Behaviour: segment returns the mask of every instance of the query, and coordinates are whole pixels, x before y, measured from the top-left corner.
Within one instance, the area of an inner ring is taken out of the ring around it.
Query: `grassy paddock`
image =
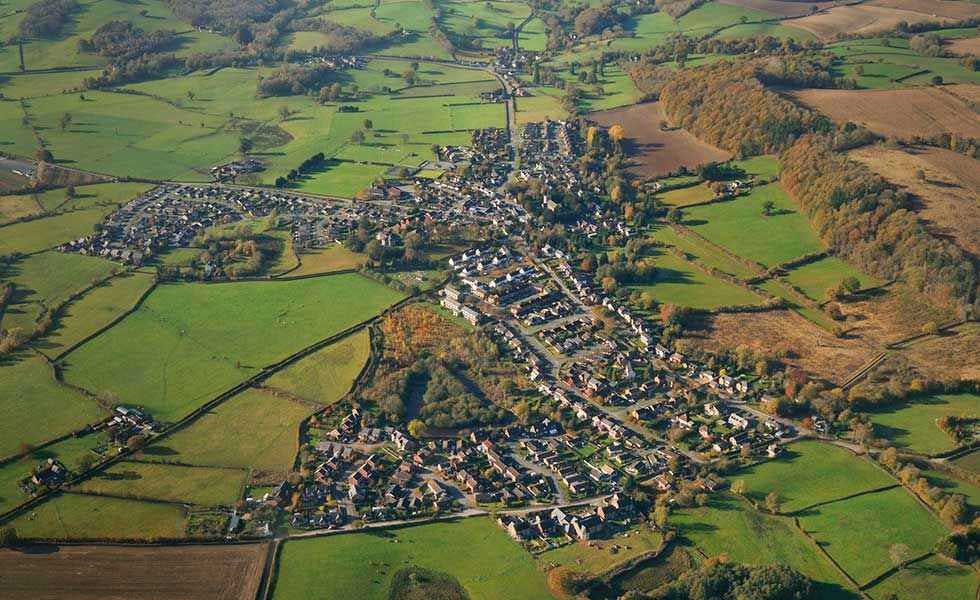
[[[691,307],[708,309],[732,305],[752,305],[762,303],[762,298],[740,287],[709,275],[692,264],[666,252],[654,259],[658,268],[655,281],[646,285],[630,286],[639,291],[652,294],[657,301]]]
[[[0,513],[9,510],[27,498],[18,487],[19,481],[28,475],[31,469],[41,462],[50,458],[56,458],[70,470],[78,470],[83,457],[89,455],[96,456],[90,451],[98,445],[103,437],[94,435],[75,438],[70,438],[34,451],[30,454],[18,460],[0,466]]]
[[[283,390],[307,400],[323,404],[332,404],[341,398],[348,390],[370,355],[370,337],[366,328],[303,359],[270,377],[265,383],[267,386]]]
[[[661,534],[643,527],[637,527],[629,531],[627,535],[622,535],[606,540],[591,540],[588,544],[577,542],[571,543],[554,550],[550,550],[538,555],[538,559],[546,565],[556,564],[569,567],[576,570],[583,570],[598,575],[619,564],[645,553],[657,550],[663,539]],[[611,548],[615,545],[620,546],[617,552]]]
[[[21,538],[56,540],[89,539],[105,539],[145,540],[156,538],[179,538],[184,536],[187,516],[184,509],[178,505],[75,494],[61,494],[10,522]]]
[[[387,599],[392,577],[399,568],[414,565],[443,572],[455,577],[466,590],[472,600],[494,600],[501,598],[516,600],[540,600],[552,597],[545,582],[545,575],[536,570],[524,551],[488,518],[470,518],[452,522],[444,522],[391,530],[383,530],[286,542],[282,548],[272,597],[276,600],[306,599],[314,588],[322,597],[355,600],[382,600]]]
[[[125,461],[117,464],[80,484],[77,489],[81,491],[112,495],[129,496],[175,502],[185,502],[202,506],[231,505],[241,496],[247,475],[245,471],[233,469],[179,466]]]
[[[980,395],[967,393],[961,394],[939,394],[922,398],[887,411],[871,413],[870,417],[875,427],[876,435],[887,438],[899,446],[911,451],[926,454],[933,454],[952,449],[957,445],[953,439],[938,427],[937,420],[945,416],[963,416],[971,414],[976,415],[980,400]]]
[[[822,301],[827,299],[827,291],[836,286],[844,279],[850,277],[856,277],[862,288],[868,287],[877,283],[875,279],[865,274],[843,261],[835,257],[828,257],[792,269],[786,276],[787,281],[801,290],[809,298],[816,301]]]
[[[887,600],[892,597],[901,600],[917,600],[925,598],[932,600],[968,600],[976,597],[978,586],[978,576],[966,566],[951,563],[938,557],[933,557],[910,565],[905,569],[890,576],[867,591],[874,600]]]

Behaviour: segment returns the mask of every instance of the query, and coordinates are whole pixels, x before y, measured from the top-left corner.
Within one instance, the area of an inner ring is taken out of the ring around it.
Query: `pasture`
[[[348,274],[301,280],[200,284],[170,284],[158,286],[140,308],[108,331],[78,348],[65,358],[65,379],[90,390],[112,393],[124,401],[144,405],[157,420],[175,421],[217,394],[256,373],[262,368],[304,347],[374,315],[402,297],[397,292],[361,276]]]
[[[572,569],[599,575],[618,565],[641,555],[654,552],[658,549],[663,540],[662,534],[642,526],[638,526],[629,530],[625,535],[618,535],[609,539],[595,539],[587,543],[573,542],[556,549],[546,551],[537,555],[537,560],[545,565],[553,565],[566,566]]]
[[[846,588],[844,579],[834,568],[793,525],[789,519],[772,516],[750,508],[744,502],[726,494],[713,494],[709,503],[704,507],[675,510],[670,515],[671,524],[677,526],[682,543],[692,544],[710,557],[726,554],[732,561],[754,564],[782,563],[788,565],[813,578],[822,594],[820,598],[856,598]]]
[[[654,241],[674,247],[684,252],[687,256],[692,257],[705,265],[741,279],[749,279],[756,275],[756,271],[717,248],[692,235],[683,235],[673,228],[668,226],[660,226],[654,232],[651,237]]]
[[[838,258],[831,256],[791,269],[785,277],[788,282],[801,290],[809,298],[816,301],[825,301],[827,291],[839,284],[844,278],[855,277],[860,283],[862,289],[877,284],[875,280]]]
[[[103,440],[102,436],[95,435],[80,437],[71,437],[34,451],[18,460],[5,463],[0,467],[0,512],[4,512],[29,498],[18,487],[19,481],[30,474],[31,469],[49,458],[55,458],[63,464],[70,470],[78,470],[83,457],[90,455],[94,457],[93,448],[97,447]]]
[[[266,386],[277,389],[311,402],[328,405],[338,401],[349,389],[370,355],[370,336],[365,328],[305,358],[274,374],[264,382]]]
[[[869,89],[878,89],[928,85],[932,77],[938,75],[943,77],[945,83],[967,84],[980,82],[980,74],[964,67],[956,57],[932,57],[919,54],[910,49],[908,41],[901,38],[888,37],[841,41],[827,46],[828,50],[839,57],[838,74],[856,79],[859,87]]]
[[[55,380],[53,369],[43,358],[36,356],[13,357],[0,365],[0,397],[4,400],[0,407],[0,456],[8,456],[17,452],[22,444],[35,445],[101,420],[106,415],[95,401],[74,390],[60,384]]]
[[[654,259],[657,269],[653,283],[629,286],[631,290],[635,290],[648,294],[660,303],[668,303],[695,308],[709,309],[725,306],[761,304],[762,298],[743,288],[709,275],[691,263],[678,257],[671,253],[665,252]]]
[[[772,266],[821,249],[823,245],[810,227],[808,218],[800,212],[796,204],[776,182],[753,188],[748,195],[708,205],[693,207],[684,211],[685,225],[709,240],[726,248],[739,256],[766,266]],[[775,208],[768,216],[763,212],[765,202],[772,202]]]
[[[115,539],[120,540],[144,540],[158,538],[181,538],[185,534],[186,514],[183,507],[173,504],[151,502],[69,493],[61,493],[26,513],[21,514],[10,523],[23,539],[59,541],[64,540]]]
[[[888,553],[892,545],[900,543],[908,546],[910,557],[917,557],[932,550],[936,542],[947,533],[943,526],[903,488],[894,488],[885,491],[862,495],[811,509],[800,515],[802,525],[844,569],[848,574],[861,584],[867,583],[894,566]]]
[[[102,222],[105,216],[113,211],[116,207],[106,206],[98,206],[90,208],[60,213],[55,215],[7,225],[0,227],[0,254],[25,253],[34,253],[53,248],[65,242],[91,234],[93,226]]]
[[[249,389],[222,403],[187,426],[144,450],[140,459],[150,460],[175,461],[194,465],[238,468],[283,473],[292,468],[298,448],[300,423],[313,412],[313,408],[275,396],[262,390]]]
[[[400,568],[414,565],[446,573],[456,578],[473,600],[494,600],[505,597],[514,600],[540,600],[551,597],[542,572],[538,571],[520,546],[515,543],[490,518],[476,517],[450,522],[442,522],[403,528],[289,541],[282,546],[272,598],[276,600],[306,599],[313,588],[325,597],[355,600],[385,600],[388,596],[392,576]]]
[[[116,464],[73,488],[78,491],[111,496],[138,498],[207,506],[231,506],[240,498],[246,482],[247,472],[237,469],[181,466],[139,462],[125,461]]]
[[[31,552],[0,550],[0,569],[4,574],[4,596],[10,600],[52,600],[69,597],[79,600],[105,600],[118,594],[124,588],[127,600],[157,600],[163,596],[192,600],[253,600],[257,594],[266,548],[263,543],[220,546],[212,545],[191,545],[152,547],[126,546],[73,546],[40,547]]]
[[[31,195],[12,195],[8,196],[0,196],[0,226],[14,221],[39,214],[43,212],[43,208],[39,204]]]
[[[912,24],[926,21],[941,22],[970,17],[968,6],[961,6],[952,11],[935,8],[941,3],[911,2],[894,2],[890,0],[877,0],[858,5],[836,6],[824,12],[786,21],[788,25],[806,30],[814,34],[822,41],[833,40],[839,33],[865,34],[892,29],[902,21]],[[946,7],[964,3],[946,2]]]
[[[624,128],[626,135],[625,145],[630,161],[629,171],[641,177],[658,177],[676,170],[682,166],[693,168],[708,162],[728,160],[730,155],[699,140],[683,129],[661,129],[661,124],[666,119],[659,104],[654,102],[641,104],[629,107],[594,113],[589,117],[606,127],[619,124]]]
[[[292,277],[328,273],[342,270],[359,268],[365,261],[365,256],[352,252],[340,244],[334,244],[326,248],[307,251],[301,251],[298,255],[300,266],[288,274]]]
[[[450,36],[464,39],[476,49],[493,49],[499,47],[510,47],[512,42],[508,29],[509,25],[517,26],[532,12],[529,6],[521,2],[443,1],[438,4],[443,13],[440,24]]]
[[[876,435],[887,439],[905,450],[925,454],[933,454],[942,452],[955,448],[956,444],[952,438],[939,428],[937,420],[946,416],[955,416],[976,415],[980,406],[980,396],[968,393],[961,394],[939,394],[920,398],[885,411],[874,412],[869,415],[874,426]]]
[[[935,556],[912,564],[888,577],[867,590],[868,594],[875,600],[887,600],[891,598],[899,600],[917,600],[923,598],[934,600],[961,600],[975,598],[978,587],[978,579],[976,573],[966,566],[954,564]]]
[[[856,456],[846,450],[827,444],[815,441],[803,441],[789,445],[780,457],[749,468],[740,472],[734,479],[746,482],[747,496],[759,502],[770,492],[777,492],[781,501],[780,512],[792,513],[817,503],[826,502],[875,488],[895,484],[894,480],[867,459]]]

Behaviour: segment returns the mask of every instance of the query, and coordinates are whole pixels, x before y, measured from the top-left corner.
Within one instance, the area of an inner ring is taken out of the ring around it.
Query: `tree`
[[[939,329],[937,323],[934,321],[929,321],[922,326],[922,333],[926,335],[936,335]]]
[[[71,114],[66,112],[61,116],[59,120],[59,124],[61,131],[65,131],[67,127],[71,124],[73,118]]]
[[[890,447],[882,451],[878,458],[878,462],[882,465],[891,470],[895,470],[898,465],[898,456],[897,451],[894,447]]]
[[[192,90],[188,90],[186,93],[188,100],[193,101],[195,98],[195,94]]]
[[[683,211],[678,208],[672,208],[667,214],[667,221],[671,223],[678,224],[683,221]]]
[[[765,505],[767,510],[772,514],[778,514],[780,507],[780,500],[778,492],[773,491],[768,494],[765,498]]]
[[[762,205],[762,211],[765,216],[771,216],[774,211],[776,206],[774,201],[770,200],[765,200]]]
[[[351,135],[351,140],[353,143],[362,144],[365,140],[365,133],[361,130],[355,130]]]
[[[611,139],[616,142],[620,142],[626,137],[625,129],[618,123],[611,126],[608,131],[608,134]]]
[[[373,123],[371,119],[364,119],[363,124],[364,129],[369,130],[373,129]]]
[[[937,75],[933,77],[932,76],[931,83],[934,85],[938,86],[942,85],[944,81],[942,76],[938,75]]]
[[[66,199],[70,200],[76,198],[76,188],[72,185],[68,185],[65,192]]]
[[[418,419],[414,419],[409,422],[408,426],[408,430],[409,434],[413,437],[418,438],[422,436],[426,433],[427,428],[424,422]]]
[[[15,528],[13,527],[0,528],[0,547],[4,547],[11,548],[16,546],[19,542],[19,537]]]
[[[288,106],[283,105],[278,109],[278,113],[281,121],[285,121],[291,116],[291,111]]]
[[[737,495],[744,496],[747,488],[746,484],[744,480],[735,480],[731,485],[731,492]]]
[[[895,543],[889,549],[889,557],[897,569],[903,570],[911,557],[911,553],[909,548],[906,544],[900,543]]]
[[[251,138],[246,137],[242,137],[239,141],[239,152],[244,159],[252,149],[254,144]]]

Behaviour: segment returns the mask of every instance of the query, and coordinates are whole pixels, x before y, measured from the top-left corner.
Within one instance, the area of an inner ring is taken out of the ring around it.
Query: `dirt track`
[[[118,546],[38,546],[23,552],[6,550],[0,551],[0,596],[6,600],[189,600],[251,600],[255,598],[265,555],[266,544],[238,545],[134,547]]]
[[[619,124],[626,130],[626,148],[631,160],[630,172],[643,177],[657,177],[675,170],[682,166],[692,168],[708,162],[726,160],[731,157],[728,153],[701,141],[683,129],[662,131],[659,124],[665,119],[659,104],[654,102],[593,113],[588,116],[605,127]]]

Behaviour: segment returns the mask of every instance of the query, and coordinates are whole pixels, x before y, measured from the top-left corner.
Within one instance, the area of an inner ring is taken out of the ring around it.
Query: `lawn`
[[[344,396],[370,356],[370,338],[366,327],[348,337],[310,355],[271,376],[265,383],[267,386],[282,390],[307,400],[322,404],[332,404]]]
[[[980,395],[964,393],[962,394],[941,394],[918,399],[887,411],[871,413],[870,417],[875,427],[876,435],[887,438],[898,446],[921,454],[934,454],[955,448],[956,442],[938,427],[937,419],[946,416],[978,415],[980,404]]]
[[[939,557],[932,557],[910,565],[905,569],[894,574],[867,590],[868,594],[875,600],[888,600],[894,598],[898,600],[917,600],[925,598],[932,600],[972,600],[977,596],[978,580],[977,574],[968,567],[948,562]]]
[[[71,470],[78,470],[83,457],[90,454],[95,457],[91,450],[99,445],[103,436],[95,435],[69,438],[46,447],[34,451],[30,454],[13,462],[8,462],[0,466],[0,512],[6,511],[28,498],[18,487],[18,482],[30,474],[30,470],[41,462],[50,458],[55,458]]]
[[[690,208],[684,211],[685,224],[701,235],[743,257],[767,266],[773,266],[803,255],[821,250],[822,244],[810,227],[808,219],[777,183],[756,187],[749,195],[718,203]],[[769,216],[763,215],[763,204],[768,201],[775,203],[773,214]]]
[[[36,322],[44,308],[54,309],[73,295],[92,285],[93,281],[102,280],[119,267],[106,260],[75,254],[68,254],[55,251],[49,251],[29,256],[6,267],[0,266],[0,278],[14,283],[14,293],[3,314],[0,323],[5,329],[20,328],[27,332],[32,332]]]
[[[745,289],[709,275],[690,263],[668,252],[664,253],[654,259],[657,266],[655,282],[644,285],[629,286],[634,289],[651,294],[659,303],[668,303],[695,308],[711,309],[722,306],[745,305],[753,305],[762,303],[762,298]]]
[[[646,553],[656,551],[662,542],[662,534],[640,526],[629,531],[627,536],[619,535],[609,539],[599,539],[591,540],[587,543],[573,542],[557,549],[544,552],[538,555],[538,560],[546,565],[556,564],[569,567],[575,570],[585,571],[598,575],[607,571],[616,565]],[[616,550],[611,547],[618,546]]]
[[[827,291],[837,286],[844,278],[853,277],[858,279],[862,289],[877,284],[876,280],[838,258],[831,256],[792,269],[785,278],[789,283],[798,288],[809,298],[819,302],[827,299]]]
[[[842,577],[834,568],[792,524],[788,518],[772,516],[749,508],[744,502],[726,494],[713,494],[708,506],[680,510],[670,513],[670,523],[678,528],[681,539],[692,543],[709,556],[727,555],[730,560],[750,564],[762,564],[781,563],[793,567],[818,582],[822,598],[848,598],[857,597],[847,591]]]
[[[179,538],[184,536],[186,520],[185,510],[178,505],[76,494],[61,494],[14,519],[11,523],[21,538],[55,540],[94,539],[144,540],[158,538]]]
[[[313,412],[313,408],[275,396],[265,391],[249,389],[219,405],[189,425],[146,449],[140,457],[149,460],[176,461],[186,464],[209,466],[234,467],[282,473],[292,468],[298,448],[300,423]]]
[[[397,292],[355,273],[300,280],[201,284],[170,284],[158,286],[138,309],[114,327],[66,356],[65,376],[68,381],[94,391],[113,393],[124,401],[144,406],[158,420],[175,421],[217,394],[304,347],[379,313],[401,297]]]
[[[203,506],[232,506],[241,495],[246,482],[247,473],[240,469],[195,467],[124,461],[117,464],[80,484],[75,489],[83,492],[193,504]]]
[[[788,446],[781,457],[747,469],[734,476],[733,480],[744,480],[749,496],[760,501],[770,492],[775,491],[779,494],[781,502],[781,512],[790,513],[812,505],[895,483],[888,475],[865,459],[832,445],[815,441],[803,441]]]
[[[831,556],[859,583],[865,584],[894,566],[888,552],[894,544],[906,544],[913,558],[932,550],[936,542],[947,533],[940,523],[903,488],[894,488],[881,492],[868,494],[829,504],[808,511],[800,517],[803,528],[816,539]]]
[[[3,401],[0,405],[0,456],[8,456],[19,451],[21,444],[37,444],[81,428],[87,424],[97,422],[106,416],[96,403],[84,395],[56,382],[52,368],[41,357],[31,356],[26,355],[9,360],[0,366],[0,397]]]
[[[552,597],[545,582],[545,575],[537,570],[525,552],[488,518],[478,517],[452,521],[398,529],[288,541],[282,546],[272,598],[276,600],[307,599],[312,589],[323,598],[343,598],[347,600],[383,600],[387,598],[392,577],[398,569],[412,565],[436,570],[454,576],[466,590],[471,600],[541,600]]]

